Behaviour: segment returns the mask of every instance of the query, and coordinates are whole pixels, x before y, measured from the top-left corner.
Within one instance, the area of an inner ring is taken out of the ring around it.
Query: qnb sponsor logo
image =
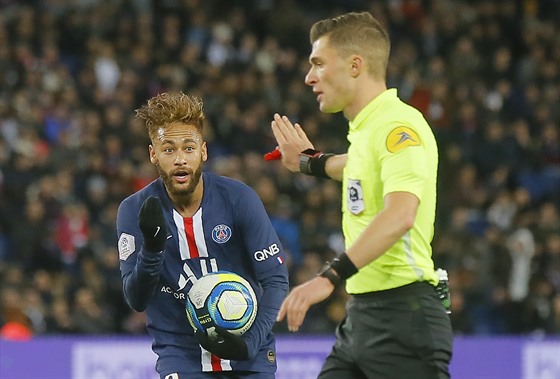
[[[280,252],[280,250],[277,244],[276,243],[271,245],[266,249],[261,250],[254,252],[254,259],[257,261],[263,261],[269,258],[274,256]]]

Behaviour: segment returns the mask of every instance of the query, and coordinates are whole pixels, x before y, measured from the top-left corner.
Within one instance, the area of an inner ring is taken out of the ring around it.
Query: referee
[[[287,317],[289,331],[298,331],[310,306],[326,299],[337,285],[344,283],[351,298],[348,303],[346,317],[337,328],[336,341],[319,375],[319,379],[376,378],[448,378],[453,336],[449,318],[436,290],[438,279],[432,258],[431,242],[434,231],[438,154],[436,142],[430,127],[420,112],[399,99],[396,90],[386,87],[386,72],[390,49],[388,33],[368,12],[347,14],[315,23],[309,32],[312,49],[309,59],[310,67],[305,79],[306,84],[312,87],[321,111],[328,113],[342,112],[349,122],[348,136],[349,148],[346,154],[336,155],[316,151],[299,124],[292,124],[287,117],[275,114],[271,126],[285,167],[292,171],[341,181],[343,188],[342,221],[346,252],[327,264],[317,277],[293,289],[283,303],[278,316],[279,321]]]

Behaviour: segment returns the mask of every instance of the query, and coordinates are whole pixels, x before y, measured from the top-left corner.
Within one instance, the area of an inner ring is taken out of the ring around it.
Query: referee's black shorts
[[[394,289],[352,296],[347,305],[347,317],[338,327],[336,333],[336,342],[321,371],[319,379],[436,379],[449,378],[449,364],[451,359],[453,336],[450,320],[432,285],[425,282],[418,282]]]

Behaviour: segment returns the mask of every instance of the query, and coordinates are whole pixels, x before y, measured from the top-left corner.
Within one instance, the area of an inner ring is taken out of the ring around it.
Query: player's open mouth
[[[188,181],[189,175],[189,173],[187,172],[175,172],[173,176],[177,182],[182,183]]]

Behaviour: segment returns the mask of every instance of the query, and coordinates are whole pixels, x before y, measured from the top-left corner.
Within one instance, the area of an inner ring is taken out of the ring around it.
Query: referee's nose
[[[308,72],[305,77],[305,84],[309,86],[312,86],[318,82],[317,76],[314,73],[313,66]]]

